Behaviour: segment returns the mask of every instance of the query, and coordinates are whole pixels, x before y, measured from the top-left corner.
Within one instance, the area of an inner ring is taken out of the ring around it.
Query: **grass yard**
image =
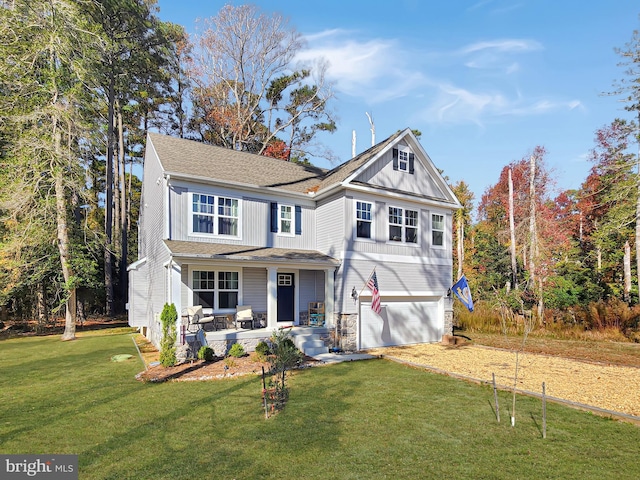
[[[133,376],[143,369],[130,334],[105,331],[82,335],[77,341],[62,343],[58,337],[33,337],[0,341],[0,453],[61,453],[79,454],[80,479],[176,479],[189,478],[246,479],[260,478],[311,479],[491,478],[640,479],[638,456],[640,428],[553,404],[547,404],[547,439],[542,439],[541,401],[526,397],[517,397],[515,429],[509,425],[511,398],[507,392],[500,393],[502,424],[495,421],[492,389],[382,360],[351,362],[299,371],[290,380],[290,400],[282,412],[266,421],[260,400],[261,384],[258,376],[205,382],[140,383]],[[109,360],[115,354],[132,354],[133,358],[120,364]]]

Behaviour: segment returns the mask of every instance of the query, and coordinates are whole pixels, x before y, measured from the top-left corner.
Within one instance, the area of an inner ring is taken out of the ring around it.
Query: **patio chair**
[[[252,306],[242,306],[238,305],[236,308],[235,325],[237,330],[238,323],[240,323],[241,328],[247,328],[248,324],[248,328],[253,329],[254,327],[254,319],[252,310]]]
[[[198,306],[186,307],[187,327],[187,331],[191,333],[196,333],[207,325],[213,322],[214,318],[213,316],[205,316],[203,313],[202,306],[198,305]]]

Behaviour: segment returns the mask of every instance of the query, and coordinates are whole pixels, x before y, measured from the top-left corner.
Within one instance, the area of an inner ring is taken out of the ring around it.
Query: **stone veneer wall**
[[[443,336],[444,335],[453,335],[453,319],[454,321],[453,309],[445,309],[444,328]]]
[[[336,319],[336,331],[338,347],[343,351],[348,352],[354,352],[357,348],[357,330],[358,314],[337,314]]]

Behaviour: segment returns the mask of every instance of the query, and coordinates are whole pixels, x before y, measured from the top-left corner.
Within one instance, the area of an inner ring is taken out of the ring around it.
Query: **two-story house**
[[[274,329],[309,324],[309,305],[322,305],[325,323],[313,330],[343,349],[358,350],[373,347],[438,341],[451,330],[448,291],[452,283],[452,214],[461,205],[409,128],[397,133],[330,171],[158,134],[149,134],[146,145],[139,227],[139,260],[130,266],[129,325],[141,327],[156,346],[160,340],[159,316],[165,303],[173,303],[179,312],[199,304],[208,315],[234,315],[237,306],[250,305],[258,328],[238,328],[234,325],[205,333],[208,341],[219,352],[235,341],[248,345],[269,337]],[[371,309],[371,290],[365,286],[375,268],[381,301],[379,314]],[[180,317],[178,327],[184,333],[184,320]]]

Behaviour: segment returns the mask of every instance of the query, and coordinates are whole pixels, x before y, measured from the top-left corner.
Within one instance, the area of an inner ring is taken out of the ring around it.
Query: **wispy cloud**
[[[538,50],[543,48],[541,44],[535,40],[519,39],[499,39],[497,40],[475,42],[460,49],[458,53],[465,55],[481,51],[485,51],[489,50],[499,52],[522,52]]]
[[[301,61],[311,61],[320,57],[328,62],[327,76],[334,84],[338,93],[363,99],[369,104],[381,103],[404,97],[416,98],[415,109],[420,111],[420,102],[429,102],[417,115],[424,121],[450,124],[471,123],[481,126],[493,119],[508,116],[538,115],[583,108],[579,100],[564,100],[556,101],[539,97],[535,99],[523,98],[514,88],[513,82],[507,84],[504,80],[507,75],[516,75],[522,69],[521,57],[530,52],[542,50],[543,46],[535,40],[521,39],[500,39],[475,42],[449,52],[438,52],[410,51],[397,40],[386,38],[360,38],[359,32],[343,30],[326,30],[306,37],[309,47],[297,57]],[[495,84],[490,88],[476,86],[475,77],[469,74],[459,75],[463,66],[476,70],[494,70],[503,75],[495,77]],[[439,61],[434,61],[434,53],[438,53]]]
[[[432,123],[459,124],[470,123],[483,126],[485,122],[508,116],[517,117],[548,114],[552,112],[571,111],[576,109],[584,110],[583,104],[579,100],[563,101],[558,101],[546,99],[530,100],[517,95],[514,99],[500,92],[491,92],[473,91],[447,83],[437,85],[437,93],[434,102],[425,108],[421,117],[425,121]]]
[[[355,33],[342,30],[329,30],[306,36],[309,47],[298,55],[299,61],[310,61],[317,58],[325,58],[328,63],[327,77],[335,83],[338,90],[349,95],[366,98],[369,102],[374,103],[404,96],[424,83],[423,75],[412,67],[407,53],[396,40],[379,38],[358,40]]]

